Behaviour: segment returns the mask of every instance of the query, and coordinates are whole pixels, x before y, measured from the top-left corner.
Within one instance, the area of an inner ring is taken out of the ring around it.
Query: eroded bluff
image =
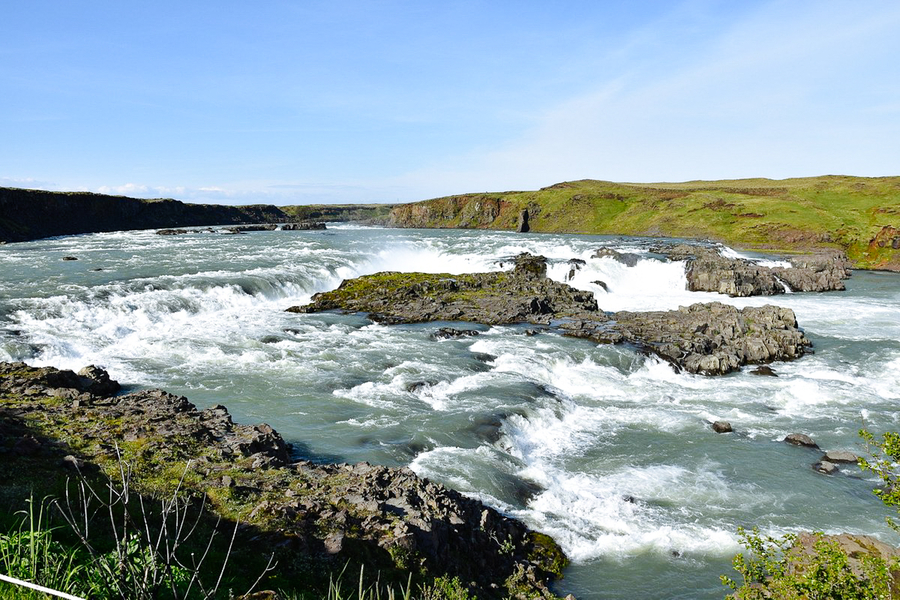
[[[473,499],[419,477],[409,469],[357,464],[318,464],[293,458],[291,445],[269,426],[235,424],[224,406],[199,410],[185,398],[159,390],[147,390],[116,396],[120,386],[101,369],[90,367],[77,373],[49,368],[33,368],[21,363],[0,363],[0,479],[8,483],[31,465],[58,465],[62,469],[118,471],[119,459],[136,466],[133,479],[139,493],[166,493],[160,483],[173,474],[176,482],[190,463],[190,473],[182,483],[190,494],[207,495],[215,513],[242,516],[244,537],[237,543],[257,547],[262,554],[277,548],[280,567],[289,571],[298,556],[338,572],[349,562],[366,565],[372,573],[396,571],[458,578],[479,597],[555,598],[547,584],[561,573],[568,560],[555,542]]]
[[[375,321],[387,324],[445,321],[465,321],[491,325],[521,323],[550,324],[570,336],[586,338],[599,343],[629,343],[656,355],[689,372],[713,375],[728,373],[748,364],[757,364],[800,357],[813,345],[799,328],[793,310],[774,306],[752,307],[739,309],[716,302],[695,304],[672,311],[606,313],[599,309],[593,294],[546,278],[546,258],[525,253],[517,257],[511,271],[459,275],[387,272],[346,280],[335,290],[314,295],[310,304],[286,309],[291,312],[311,313],[337,309],[352,312],[366,312]]]

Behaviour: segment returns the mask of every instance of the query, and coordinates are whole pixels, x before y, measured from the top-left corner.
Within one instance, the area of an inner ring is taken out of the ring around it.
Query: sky
[[[900,4],[894,0],[838,1],[594,1],[421,0],[171,1],[31,0],[5,4],[0,34],[0,186],[94,192],[231,204],[394,203],[468,192],[528,190],[576,179],[647,182],[756,177],[781,178],[836,174],[864,176],[900,175]]]

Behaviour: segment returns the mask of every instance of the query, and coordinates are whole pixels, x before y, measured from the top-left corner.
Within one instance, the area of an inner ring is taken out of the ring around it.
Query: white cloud
[[[775,3],[768,5],[679,60],[659,59],[675,68],[651,76],[623,74],[599,84],[594,91],[568,100],[541,115],[530,130],[498,149],[478,152],[403,175],[395,180],[436,195],[461,191],[529,189],[569,179],[594,178],[622,181],[654,181],[766,176],[775,178],[840,172],[858,175],[875,175],[896,171],[896,140],[900,135],[900,122],[883,114],[894,106],[884,100],[900,96],[896,32],[900,23],[900,6],[893,4],[867,5],[866,9],[843,2]]]

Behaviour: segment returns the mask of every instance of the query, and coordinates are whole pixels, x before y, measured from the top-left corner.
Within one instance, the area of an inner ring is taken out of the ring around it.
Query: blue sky
[[[639,182],[756,177],[779,178],[827,174],[900,175],[900,8],[896,1],[836,2],[825,0],[760,2],[442,1],[151,2],[7,2],[0,33],[0,186],[77,190],[221,203],[397,202],[465,192],[533,189],[566,180],[587,178]]]

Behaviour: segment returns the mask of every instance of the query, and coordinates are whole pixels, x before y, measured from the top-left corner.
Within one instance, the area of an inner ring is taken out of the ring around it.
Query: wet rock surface
[[[381,273],[345,281],[334,291],[316,294],[309,305],[290,307],[289,312],[312,313],[336,309],[353,312],[367,312],[373,320],[386,324],[412,323],[436,321],[465,321],[490,325],[520,323],[552,324],[567,335],[591,340],[597,343],[630,343],[689,372],[711,375],[725,374],[748,364],[762,364],[778,360],[796,359],[805,354],[812,344],[799,328],[793,311],[775,306],[737,308],[720,303],[700,303],[670,311],[604,313],[599,309],[592,294],[546,278],[546,258],[524,254],[516,257],[513,271],[459,275],[411,273]]]
[[[688,290],[716,292],[735,297],[782,294],[788,291],[811,292],[845,290],[843,280],[850,276],[850,264],[845,255],[839,252],[826,252],[791,258],[792,268],[762,266],[746,259],[722,257],[714,248],[682,244],[659,250],[671,260],[684,260]]]
[[[80,471],[124,457],[141,463],[137,478],[153,479],[172,466],[190,461],[196,474],[184,480],[195,492],[209,492],[213,500],[246,507],[248,521],[264,533],[258,536],[267,551],[273,547],[288,551],[293,556],[315,557],[340,569],[349,559],[375,567],[460,577],[480,598],[524,594],[528,597],[555,598],[546,585],[565,567],[566,557],[552,540],[476,501],[418,476],[408,469],[359,464],[318,464],[292,456],[290,445],[268,425],[236,425],[223,405],[199,410],[184,397],[154,389],[114,396],[118,386],[104,370],[91,366],[78,373],[47,368],[33,368],[21,363],[0,363],[0,452],[32,457],[47,455],[47,459],[63,471]]]

